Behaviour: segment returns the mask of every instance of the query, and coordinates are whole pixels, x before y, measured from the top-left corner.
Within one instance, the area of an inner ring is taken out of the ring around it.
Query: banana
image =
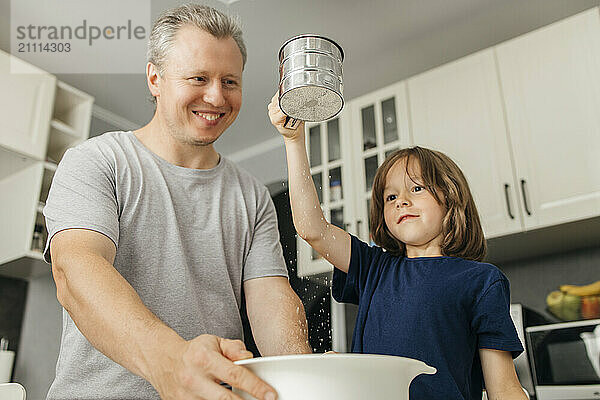
[[[578,296],[587,296],[596,295],[600,294],[600,280],[595,282],[588,285],[581,286],[571,285],[561,285],[559,290],[565,293]]]

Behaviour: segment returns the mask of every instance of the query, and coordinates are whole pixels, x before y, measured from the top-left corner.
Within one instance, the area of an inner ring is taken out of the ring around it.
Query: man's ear
[[[147,78],[147,82],[151,95],[157,98],[160,94],[160,76],[157,68],[153,63],[149,62],[147,65],[146,72]]]

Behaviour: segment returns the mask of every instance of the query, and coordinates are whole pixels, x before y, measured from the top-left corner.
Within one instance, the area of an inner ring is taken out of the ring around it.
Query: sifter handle
[[[293,118],[287,115],[283,127],[289,129],[296,129],[300,120]]]

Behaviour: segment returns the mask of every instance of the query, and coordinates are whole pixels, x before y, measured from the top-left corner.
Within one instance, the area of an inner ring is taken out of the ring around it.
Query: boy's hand
[[[284,140],[300,140],[304,141],[304,123],[302,120],[295,129],[292,129],[284,127],[285,122],[287,117],[279,107],[278,98],[278,91],[273,97],[268,107],[268,112],[271,122],[279,132],[284,138]]]

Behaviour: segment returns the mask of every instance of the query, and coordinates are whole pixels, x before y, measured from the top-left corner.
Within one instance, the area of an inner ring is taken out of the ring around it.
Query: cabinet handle
[[[520,184],[521,182],[521,187],[524,204],[525,210],[528,216],[529,215],[530,217],[531,213],[528,204],[526,192],[526,181],[523,179],[521,179]]]
[[[362,222],[361,220],[357,220],[356,223],[356,236],[359,237],[360,237],[361,231],[360,233],[360,229]]]
[[[510,188],[509,184],[506,184],[505,182],[504,187],[505,197],[507,208],[508,214],[511,219],[513,219],[515,218],[511,210],[510,200],[509,195],[509,188]]]

